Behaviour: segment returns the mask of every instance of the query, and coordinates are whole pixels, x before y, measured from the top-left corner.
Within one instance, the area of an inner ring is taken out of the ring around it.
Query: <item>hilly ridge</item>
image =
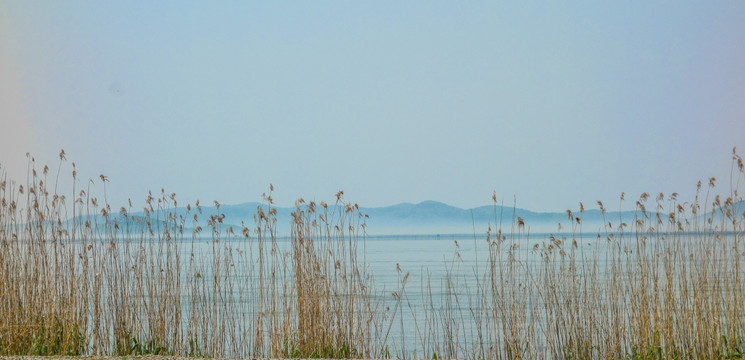
[[[587,233],[602,232],[609,222],[614,229],[622,222],[630,224],[641,214],[634,211],[612,211],[601,213],[599,209],[590,209],[582,212],[572,211],[572,219],[581,218],[581,225],[569,218],[567,212],[536,212],[520,208],[500,205],[489,205],[465,209],[432,200],[418,203],[403,203],[382,207],[359,207],[360,213],[368,215],[365,219],[367,234],[373,236],[406,235],[465,234],[483,234],[489,229],[495,231],[500,228],[504,232],[523,231],[533,233],[582,232]],[[190,212],[184,207],[164,210],[184,218],[184,230],[190,231],[198,225],[205,229],[209,228],[207,222],[210,216],[222,216],[222,228],[234,227],[240,229],[243,225],[252,230],[256,227],[254,218],[259,207],[267,214],[270,208],[266,203],[252,202],[230,205],[191,207]],[[116,213],[109,219],[131,228],[141,228],[147,220],[157,226],[165,226],[164,213],[151,215],[149,221],[142,212],[133,212],[127,215],[131,221],[124,225],[125,220],[120,213]],[[289,236],[292,216],[296,207],[282,207],[272,206],[275,211],[277,236]],[[95,226],[103,226],[105,222],[100,215],[80,215],[78,219],[89,220]],[[736,214],[745,214],[745,202],[739,201],[733,205]],[[517,217],[522,219],[525,226],[519,229],[515,226]],[[647,216],[651,221],[655,216],[654,211],[647,210]],[[663,221],[667,221],[666,213],[660,215]],[[329,205],[328,211],[335,211],[333,205]],[[699,217],[712,216],[710,214],[699,214]],[[303,204],[300,208],[307,208],[308,204]],[[715,215],[714,219],[718,221],[720,215]],[[192,220],[196,213],[197,221]]]
[[[518,216],[524,220],[526,229],[532,232],[557,232],[559,222],[565,230],[569,230],[571,225],[566,212],[534,212],[529,210],[499,205],[489,205],[467,209],[463,209],[440,202],[431,200],[418,203],[403,203],[382,207],[360,207],[360,212],[369,216],[366,220],[368,234],[375,235],[414,234],[446,234],[483,233],[490,227],[495,230],[500,224],[504,231],[509,231],[513,222]],[[220,205],[219,213],[225,215],[224,224],[239,226],[242,220],[250,229],[254,223],[253,217],[258,207],[262,207],[266,211],[268,205],[256,202],[248,202],[234,205]],[[604,218],[599,210],[584,210],[581,215],[584,231],[597,231],[604,223],[609,221],[613,224],[633,218],[633,211],[620,212],[607,212]],[[289,225],[294,207],[274,207],[277,211],[277,229],[280,235],[289,231]],[[202,218],[218,213],[214,206],[202,208]],[[179,208],[178,213],[185,213],[185,209]]]

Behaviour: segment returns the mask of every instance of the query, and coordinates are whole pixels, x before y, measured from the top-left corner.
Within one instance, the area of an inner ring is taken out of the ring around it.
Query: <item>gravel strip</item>
[[[0,360],[193,360],[198,359],[211,360],[215,360],[219,358],[196,358],[176,356],[143,355],[141,356],[43,356],[45,357],[37,356],[0,356]],[[278,359],[263,359],[253,358],[233,359],[229,358],[221,359],[219,360],[280,360]],[[311,359],[314,360],[333,360],[331,359]],[[345,359],[348,360],[363,360],[361,359]]]

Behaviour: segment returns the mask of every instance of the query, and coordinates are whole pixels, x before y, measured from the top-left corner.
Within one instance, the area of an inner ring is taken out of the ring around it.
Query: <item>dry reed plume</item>
[[[420,278],[421,297],[411,298],[407,289],[410,276],[398,267],[398,288],[386,296],[376,288],[358,247],[365,238],[365,215],[339,192],[333,205],[298,200],[291,221],[290,241],[277,241],[277,213],[269,190],[251,223],[235,228],[226,224],[216,201],[214,214],[204,213],[199,201],[179,209],[175,194],[149,193],[142,208],[134,208],[131,202],[117,210],[106,201],[106,176],[82,185],[72,162],[73,187],[68,197],[56,188],[67,158],[62,150],[56,175],[29,156],[28,181],[18,185],[0,170],[0,355],[113,355],[168,354],[197,357],[364,358],[391,357],[501,359],[529,358],[626,359],[742,358],[745,351],[745,292],[742,263],[745,210],[737,188],[744,175],[742,159],[734,151],[729,196],[714,195],[715,179],[697,187],[695,202],[680,203],[677,194],[652,196],[644,192],[635,203],[635,219],[627,223],[608,218],[589,245],[583,235],[584,204],[575,212],[568,210],[566,231],[533,240],[527,220],[517,216],[504,220],[494,195],[494,227],[487,230],[475,268],[461,268],[458,246],[438,290],[425,270]],[[411,330],[409,342],[396,342],[395,321]],[[103,201],[91,193],[92,183],[103,189]],[[403,312],[411,313],[412,324],[403,324]],[[599,212],[605,216],[607,209],[598,201]]]

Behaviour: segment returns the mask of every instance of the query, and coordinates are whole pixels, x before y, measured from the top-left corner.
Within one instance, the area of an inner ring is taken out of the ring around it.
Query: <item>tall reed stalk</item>
[[[475,237],[475,267],[463,266],[459,244],[451,260],[444,262],[445,276],[433,278],[429,268],[414,276],[397,266],[397,287],[387,294],[378,289],[364,259],[366,216],[339,191],[334,204],[297,201],[291,217],[289,239],[279,239],[271,186],[253,217],[253,224],[228,225],[217,201],[209,214],[198,201],[179,208],[175,193],[149,193],[140,209],[130,202],[117,210],[106,201],[107,177],[81,182],[73,162],[71,192],[58,191],[59,176],[67,161],[62,150],[56,175],[29,155],[27,181],[18,184],[0,169],[0,355],[179,355],[197,357],[447,358],[498,359],[537,358],[607,359],[742,358],[745,353],[745,288],[743,281],[745,207],[737,189],[745,174],[742,160],[734,150],[729,196],[717,194],[713,177],[706,186],[699,183],[693,203],[679,202],[677,194],[642,195],[634,202],[634,219],[605,218],[606,208],[597,202],[605,223],[588,243],[583,204],[575,211],[567,210],[566,227],[555,234],[531,236],[529,223],[513,214],[505,220],[494,195],[494,221],[481,240]],[[410,289],[417,281],[421,296],[412,296]],[[103,191],[103,200],[92,194],[95,187]],[[626,201],[623,193],[618,208]]]

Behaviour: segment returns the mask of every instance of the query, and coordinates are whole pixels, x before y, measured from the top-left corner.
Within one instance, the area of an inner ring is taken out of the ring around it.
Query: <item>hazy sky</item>
[[[509,204],[515,195],[519,207],[556,212],[601,200],[615,205],[622,190],[635,200],[642,191],[693,194],[696,181],[716,175],[720,191],[728,188],[731,148],[737,145],[745,155],[745,1],[607,2],[459,2],[413,1],[335,2],[0,1],[0,162],[13,178],[25,180],[26,151],[56,169],[59,149],[63,147],[85,177],[109,176],[108,199],[117,207],[130,198],[141,205],[148,189],[176,192],[181,202],[218,200],[224,204],[258,200],[273,182],[277,203],[288,206],[298,197],[329,201],[337,190],[344,189],[347,199],[368,207],[436,199],[462,208],[488,204],[493,190]]]

